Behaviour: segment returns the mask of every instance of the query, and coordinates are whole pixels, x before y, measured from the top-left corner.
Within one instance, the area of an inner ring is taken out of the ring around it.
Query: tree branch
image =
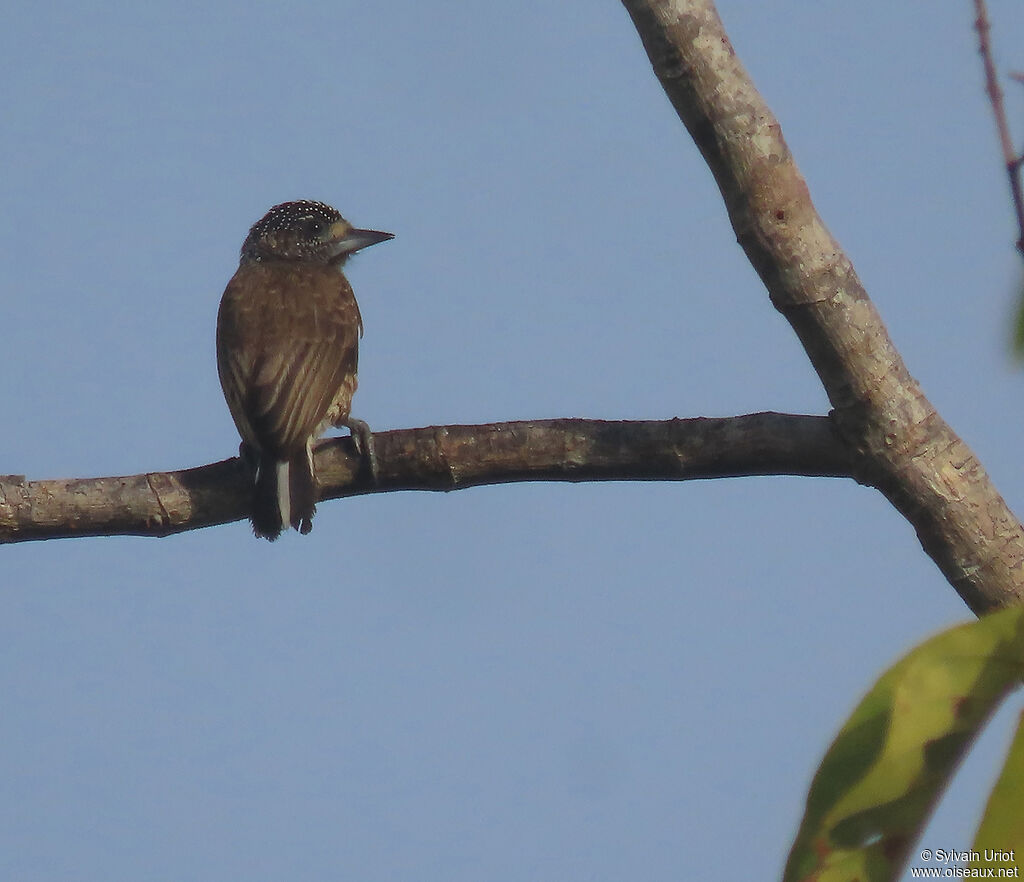
[[[991,104],[1010,185],[1011,193],[1018,224],[1019,237],[1016,243],[1017,251],[1024,257],[1024,195],[1021,182],[1021,168],[1024,158],[1016,152],[1013,145],[1003,99],[1003,94],[998,80],[991,46],[990,33],[991,29],[985,0],[974,0],[976,18],[975,26],[979,39],[979,52],[983,61],[986,83],[986,90]]]
[[[379,464],[378,482],[371,486],[360,473],[362,463],[348,438],[326,440],[319,445],[314,456],[323,499],[397,490],[446,491],[489,484],[528,481],[681,480],[775,474],[856,478],[855,462],[836,436],[829,417],[762,413],[729,418],[623,422],[570,419],[463,426],[442,426],[377,433],[374,437]],[[12,476],[0,477],[0,543],[80,536],[115,535],[161,536],[247,518],[251,506],[252,479],[238,458],[192,469],[121,477],[34,481]]]
[[[913,525],[924,548],[965,601],[976,612],[1020,601],[1024,595],[1024,531],[971,451],[936,412],[906,368],[850,262],[817,213],[776,120],[739,62],[711,0],[623,0],[661,83],[716,179],[738,240],[765,285],[773,303],[795,330],[833,404],[835,424],[842,440],[869,463],[869,479]]]

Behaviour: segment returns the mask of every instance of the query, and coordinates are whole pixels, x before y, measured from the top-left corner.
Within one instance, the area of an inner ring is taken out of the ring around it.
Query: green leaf
[[[1022,714],[1017,729],[1016,734],[1000,776],[990,796],[972,848],[980,856],[969,864],[974,867],[1019,868],[1024,862],[1024,814],[1021,807],[1021,796],[1024,792],[1024,714]]]
[[[975,736],[1005,695],[1024,676],[1024,609],[1017,608],[997,613],[939,634],[911,651],[884,674],[856,708],[821,763],[809,791],[806,810],[783,875],[786,882],[843,882],[878,882],[897,878],[937,799]]]

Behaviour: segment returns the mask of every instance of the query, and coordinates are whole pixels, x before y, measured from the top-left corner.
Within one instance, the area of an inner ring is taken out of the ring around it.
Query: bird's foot
[[[239,446],[239,457],[243,464],[250,472],[254,476],[256,475],[259,462],[259,456],[257,450],[251,445],[242,440]]]
[[[374,445],[373,434],[366,422],[361,420],[349,417],[344,424],[350,431],[356,451],[362,456],[372,483],[376,484],[378,480],[378,464]]]

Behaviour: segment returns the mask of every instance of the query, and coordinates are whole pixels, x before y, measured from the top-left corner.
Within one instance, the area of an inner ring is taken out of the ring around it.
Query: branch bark
[[[1020,601],[1023,595],[1024,531],[969,448],[938,415],[906,368],[850,262],[817,213],[777,122],[739,61],[711,0],[623,0],[666,94],[700,150],[718,184],[738,240],[767,289],[772,302],[795,330],[831,400],[836,427],[844,443],[870,466],[868,478],[913,525],[924,549],[975,613]]]
[[[360,474],[362,463],[348,438],[330,439],[317,446],[315,461],[323,499],[397,490],[447,491],[488,484],[531,481],[681,480],[775,474],[857,478],[857,465],[827,417],[762,413],[729,418],[623,422],[571,419],[461,426],[439,426],[374,434],[379,469],[378,482],[372,485]],[[0,542],[103,535],[161,536],[247,518],[250,509],[253,481],[238,458],[187,470],[120,477],[34,481],[14,476],[0,477]]]

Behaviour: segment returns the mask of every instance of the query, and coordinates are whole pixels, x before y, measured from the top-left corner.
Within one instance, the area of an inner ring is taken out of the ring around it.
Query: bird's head
[[[353,228],[334,208],[321,202],[302,200],[275,205],[251,228],[241,250],[242,263],[269,260],[311,261],[316,263],[341,265],[354,251],[394,238],[391,233]]]

